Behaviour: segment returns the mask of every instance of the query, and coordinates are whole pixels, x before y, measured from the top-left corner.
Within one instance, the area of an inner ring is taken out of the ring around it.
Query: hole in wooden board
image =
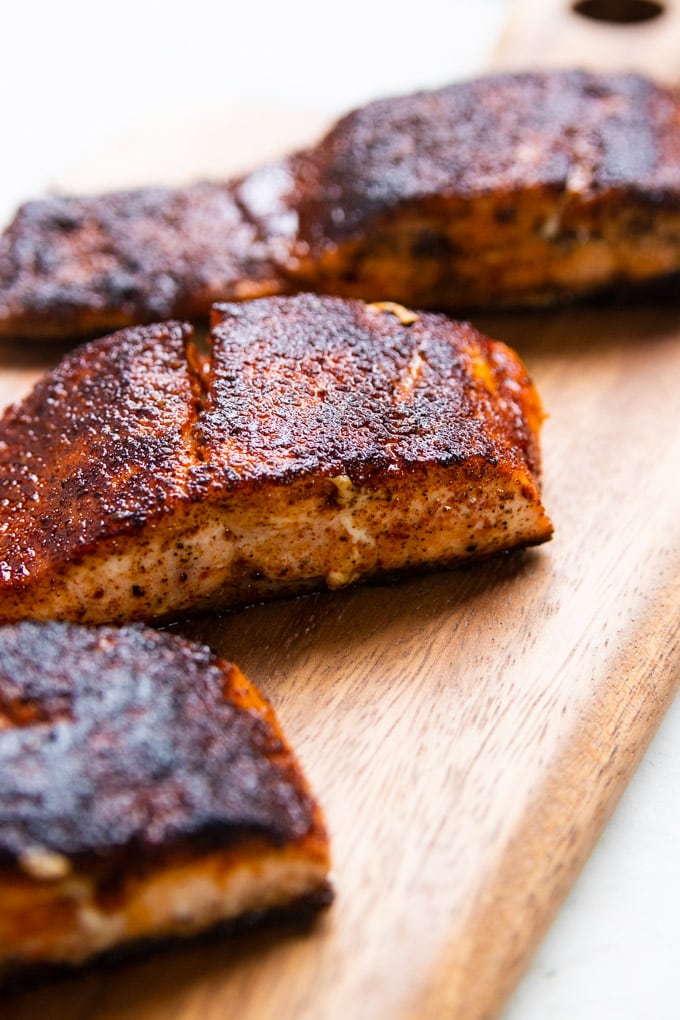
[[[634,24],[654,19],[665,13],[665,4],[656,0],[579,0],[571,5],[574,12],[584,17],[598,21],[622,24]]]

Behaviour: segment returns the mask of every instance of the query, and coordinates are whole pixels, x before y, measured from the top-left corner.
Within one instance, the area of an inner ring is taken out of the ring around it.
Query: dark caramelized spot
[[[316,147],[299,154],[292,164],[300,187],[296,200],[300,221],[300,236],[315,249],[363,236],[386,219],[395,220],[410,208],[441,209],[450,198],[464,199],[542,188],[562,192],[574,166],[585,172],[595,193],[614,187],[631,188],[639,198],[646,193],[651,204],[661,199],[680,203],[680,105],[675,93],[635,74],[594,74],[577,70],[493,75],[435,90],[371,103],[345,116]],[[502,217],[512,212],[504,206]]]
[[[416,236],[411,246],[411,254],[414,259],[423,258],[445,258],[451,255],[455,251],[455,246],[451,239],[441,234],[438,234],[430,230],[421,230]]]
[[[34,570],[41,566],[41,556],[49,557],[68,547],[74,556],[84,553],[98,536],[113,525],[120,534],[140,528],[150,516],[165,513],[183,493],[184,466],[189,455],[185,438],[195,415],[200,386],[192,360],[190,327],[171,322],[117,333],[76,350],[40,382],[19,408],[10,408],[3,417],[0,438],[0,503],[14,522],[12,535],[0,536],[0,568],[4,580],[22,581],[28,562]]]
[[[269,710],[247,692],[252,690],[236,669],[215,658],[208,649],[141,627],[87,629],[70,624],[24,623],[0,629],[0,706],[7,728],[0,730],[0,858],[14,858],[33,846],[68,855],[122,851],[131,847],[153,855],[154,850],[227,841],[249,831],[278,844],[305,835],[313,824],[313,804]]]
[[[46,705],[37,700],[31,700],[29,696],[23,695],[12,699],[11,691],[4,691],[0,696],[0,729],[32,726],[42,723],[50,723],[61,717],[66,719],[69,709],[69,699],[65,697],[63,704],[59,704],[59,699],[55,698],[51,705]]]
[[[533,443],[520,400],[529,381],[521,364],[502,346],[482,336],[471,326],[432,313],[398,317],[386,308],[357,301],[302,295],[216,307],[214,315],[212,375],[208,403],[196,426],[197,442],[209,452],[214,480],[281,480],[312,472],[330,476],[346,474],[359,483],[389,472],[430,464],[450,465],[478,459],[493,464],[516,447],[520,456],[534,457]],[[477,366],[488,363],[488,373],[502,389],[505,400],[499,403],[476,377]]]
[[[232,293],[239,280],[267,281],[274,273],[266,246],[259,238],[257,225],[249,219],[231,183],[198,182],[181,188],[146,188],[85,197],[61,196],[25,204],[0,240],[0,320],[14,318],[9,332],[19,335],[85,334],[129,324],[179,316],[206,317],[211,303]],[[278,231],[273,223],[269,227],[275,236]]]

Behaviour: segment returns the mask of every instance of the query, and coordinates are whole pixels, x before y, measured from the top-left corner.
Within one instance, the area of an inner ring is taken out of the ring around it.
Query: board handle
[[[492,69],[509,70],[567,67],[603,71],[638,71],[671,85],[680,85],[680,0],[515,0],[508,21],[492,58]]]

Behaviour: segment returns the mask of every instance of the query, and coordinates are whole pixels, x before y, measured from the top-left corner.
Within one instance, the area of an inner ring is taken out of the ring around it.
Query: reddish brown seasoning
[[[315,248],[331,248],[356,237],[363,237],[381,221],[422,205],[434,208],[452,198],[471,200],[491,195],[499,204],[499,220],[513,218],[512,196],[534,190],[566,196],[575,170],[583,177],[587,199],[624,193],[645,205],[651,215],[659,205],[680,206],[680,100],[677,94],[637,75],[564,71],[498,74],[436,90],[376,101],[345,116],[314,149],[301,153],[292,164],[300,186],[294,202],[300,217],[300,237]]]
[[[541,417],[538,401],[523,365],[506,346],[483,336],[468,323],[455,323],[441,315],[422,313],[404,324],[396,314],[362,302],[304,296],[217,306],[213,313],[213,354],[208,401],[195,430],[212,473],[251,481],[291,479],[301,474],[346,475],[357,484],[382,484],[387,474],[438,465],[511,462],[537,474],[539,469],[537,432]],[[480,363],[488,367],[485,378],[474,373]]]
[[[88,628],[69,623],[23,622],[0,629],[0,988],[53,974],[55,969],[77,966],[103,954],[120,957],[168,939],[192,935],[220,925],[231,928],[274,912],[301,910],[306,915],[331,902],[329,847],[322,814],[269,705],[235,666],[213,655],[208,648],[140,626]]]
[[[71,858],[114,854],[119,864],[121,851],[137,862],[171,850],[223,846],[256,833],[276,845],[301,839],[314,830],[322,831],[321,816],[271,710],[234,666],[215,657],[207,648],[141,626],[85,628],[72,624],[27,622],[0,628],[0,773],[0,864],[15,861],[35,847]]]
[[[175,317],[204,318],[213,302],[235,292],[245,299],[277,288],[278,271],[273,267],[268,246],[277,240],[273,224],[268,238],[261,238],[256,224],[246,213],[232,185],[202,182],[179,188],[140,189],[86,197],[60,196],[24,204],[0,240],[0,335],[53,337],[90,335],[136,323]]]
[[[195,419],[200,390],[197,354],[190,347],[191,327],[173,323],[131,329],[124,335],[111,335],[75,351],[41,381],[21,404],[6,411],[0,427],[0,503],[4,525],[0,540],[0,577],[6,584],[47,569],[54,560],[81,556],[104,534],[126,535],[166,512],[184,496],[192,452],[186,440]]]
[[[75,336],[166,317],[206,318],[212,302],[303,290],[399,301],[412,307],[467,308],[482,305],[547,303],[680,271],[680,99],[677,92],[633,74],[596,74],[579,70],[494,75],[436,90],[374,102],[345,116],[317,145],[228,183],[123,192],[86,198],[61,197],[25,205],[0,240],[0,336]]]
[[[215,314],[210,361],[205,365],[192,345],[190,327],[176,323],[131,328],[74,351],[0,422],[0,618],[9,620],[32,616],[100,622],[158,618],[326,586],[334,587],[382,572],[455,562],[465,556],[546,541],[552,528],[540,504],[538,434],[542,418],[541,404],[521,361],[506,346],[485,338],[470,326],[430,313],[408,315],[357,301],[302,295],[220,306]],[[521,515],[513,530],[501,523],[512,508]],[[467,535],[448,533],[455,519]]]
[[[0,861],[14,860],[35,846],[69,857],[124,851],[138,857],[188,845],[221,846],[245,833],[259,833],[276,845],[302,838],[321,822],[305,780],[269,709],[253,692],[237,668],[218,659],[205,648],[141,626],[85,628],[70,623],[22,623],[0,629],[0,713],[15,704],[35,706],[35,718],[0,730]]]

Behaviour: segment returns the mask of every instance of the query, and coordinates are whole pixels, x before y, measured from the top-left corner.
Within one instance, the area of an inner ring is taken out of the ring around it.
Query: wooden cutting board
[[[294,925],[188,946],[105,973],[94,972],[2,1004],[4,1020],[217,1020],[222,1018],[296,1020],[480,1020],[497,1015],[587,856],[662,718],[680,677],[680,302],[476,317],[476,326],[518,347],[537,381],[549,415],[544,432],[545,502],[556,526],[554,541],[538,550],[505,556],[473,568],[281,602],[184,624],[179,629],[235,660],[271,699],[325,808],[333,843],[336,904],[310,928]],[[63,351],[0,346],[0,402],[15,398]]]

